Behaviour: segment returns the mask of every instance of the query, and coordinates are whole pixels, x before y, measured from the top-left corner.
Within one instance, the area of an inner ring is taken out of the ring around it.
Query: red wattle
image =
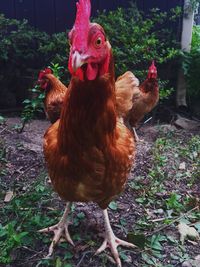
[[[93,63],[88,63],[87,68],[86,75],[88,80],[95,80],[97,76],[98,72],[98,65]]]

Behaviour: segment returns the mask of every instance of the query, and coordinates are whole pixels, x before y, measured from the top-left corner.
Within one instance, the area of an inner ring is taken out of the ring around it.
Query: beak
[[[76,70],[78,69],[86,63],[87,63],[86,60],[88,57],[84,55],[82,55],[77,51],[75,51],[72,57],[72,67],[74,72],[78,71]]]

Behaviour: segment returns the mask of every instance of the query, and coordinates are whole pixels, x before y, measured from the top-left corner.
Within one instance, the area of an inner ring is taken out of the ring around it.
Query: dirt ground
[[[116,199],[117,209],[113,208],[109,212],[111,220],[111,224],[116,234],[121,238],[127,239],[127,233],[134,231],[137,222],[147,215],[149,211],[144,205],[134,201],[140,197],[141,189],[136,191],[132,188],[131,184],[135,177],[145,177],[141,181],[145,188],[148,187],[148,178],[149,170],[152,165],[152,149],[156,140],[160,135],[164,136],[171,132],[175,132],[180,139],[187,142],[188,139],[196,133],[192,133],[179,131],[173,126],[167,125],[161,126],[148,126],[142,127],[138,134],[143,141],[138,143],[137,148],[137,155],[135,164],[129,178],[125,191]],[[45,168],[42,149],[43,136],[45,131],[49,125],[48,121],[35,120],[25,127],[24,133],[19,134],[14,130],[14,126],[20,122],[18,118],[8,118],[6,124],[0,127],[0,133],[6,145],[6,151],[9,167],[8,174],[1,177],[1,185],[3,189],[3,194],[11,188],[15,187],[15,183],[24,183],[27,187],[27,184],[32,183]],[[93,203],[86,204],[80,203],[76,203],[75,214],[84,214],[84,218],[78,228],[70,226],[71,230],[74,235],[78,232],[82,237],[90,236],[86,244],[82,240],[78,241],[75,247],[69,249],[74,258],[69,260],[71,265],[43,264],[38,265],[39,260],[43,258],[47,252],[49,243],[48,242],[43,244],[41,239],[37,250],[38,254],[34,258],[34,253],[26,253],[21,257],[18,255],[14,264],[4,264],[0,266],[14,267],[21,266],[27,267],[31,266],[75,266],[79,267],[90,266],[92,267],[113,266],[112,259],[108,252],[101,257],[94,256],[95,249],[101,244],[103,223],[101,210]],[[125,251],[126,255],[123,264],[124,267],[135,266],[139,267],[152,266],[164,267],[167,266],[181,266],[179,259],[170,259],[174,244],[170,245],[169,244],[164,247],[163,255],[162,264],[154,265],[145,261],[141,261],[141,249],[132,250],[122,249],[120,251]],[[195,246],[187,244],[186,249],[190,250],[190,258],[194,258],[200,254],[200,242]],[[177,186],[183,185],[182,190],[189,190],[183,183],[175,183],[169,181],[167,185],[169,195],[173,190],[177,191]],[[174,225],[162,228],[162,224],[160,224],[161,229],[160,232],[167,235],[175,231]],[[63,204],[55,193],[51,196],[56,199],[57,207],[61,209]],[[144,231],[144,235],[150,235],[158,230],[147,227]],[[196,196],[200,193],[200,186],[194,186],[192,194]],[[62,257],[63,248],[58,247],[56,253]],[[162,192],[157,192],[157,198],[162,198]],[[169,162],[168,167],[172,164],[174,158],[170,158],[172,162]],[[175,238],[179,239],[178,233],[175,233]],[[98,245],[94,245],[91,240],[95,241]],[[124,224],[118,222],[123,220]],[[0,206],[4,207],[1,201]]]

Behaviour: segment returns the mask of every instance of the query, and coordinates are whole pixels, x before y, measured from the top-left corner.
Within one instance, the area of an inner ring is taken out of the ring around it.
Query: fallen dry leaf
[[[187,237],[197,240],[198,239],[200,239],[199,233],[197,231],[194,227],[190,227],[186,224],[182,222],[180,222],[178,226],[178,228],[180,235],[180,240],[183,245],[186,238]]]
[[[14,194],[13,191],[8,191],[5,196],[4,201],[5,203],[9,203],[12,199]]]
[[[186,164],[187,163],[183,162],[179,165],[179,170],[186,170]]]

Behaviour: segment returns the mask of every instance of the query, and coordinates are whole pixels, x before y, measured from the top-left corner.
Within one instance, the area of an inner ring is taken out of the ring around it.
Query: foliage
[[[50,236],[46,236],[37,232],[38,230],[56,222],[60,216],[60,207],[56,206],[50,209],[49,208],[55,200],[52,203],[52,196],[53,196],[51,188],[47,184],[47,175],[43,171],[34,182],[25,185],[23,180],[15,189],[15,196],[9,203],[3,204],[0,213],[1,218],[0,231],[0,247],[1,251],[0,256],[0,264],[6,264],[13,263],[13,261],[17,261],[21,262],[24,258],[24,253],[17,253],[18,249],[22,252],[31,253],[29,252],[34,252],[33,258],[35,262],[38,261],[38,266],[71,266],[70,261],[74,256],[68,249],[69,245],[65,243],[59,245],[60,249],[63,250],[62,259],[58,256],[53,259],[42,259],[41,252],[41,245],[48,244],[50,243]],[[79,212],[75,218],[74,216],[73,225],[77,228],[81,221],[85,218],[85,214],[83,212]],[[80,236],[73,235],[73,240],[80,240]],[[62,260],[62,265],[57,264]],[[0,196],[0,202],[1,200],[1,194]]]
[[[0,225],[0,249],[1,247],[0,263],[8,263],[12,262],[12,253],[19,247],[25,246],[32,247],[33,238],[37,236],[32,230],[36,226],[41,227],[50,222],[51,224],[52,220],[46,217],[42,214],[37,214],[34,207],[40,202],[42,206],[42,203],[46,197],[50,194],[50,190],[42,185],[40,181],[44,179],[44,173],[31,187],[31,191],[27,190],[24,194],[15,198],[1,209],[1,221],[3,225]],[[12,221],[7,220],[7,216],[13,211],[15,215]]]
[[[118,8],[117,10],[108,13],[104,12],[98,15],[98,17],[94,20],[103,26],[107,34],[112,45],[115,58],[116,68],[116,76],[120,75],[126,71],[129,70],[133,71],[138,78],[142,80],[146,77],[147,71],[150,64],[153,59],[156,60],[158,67],[158,71],[160,68],[160,64],[166,63],[173,59],[179,54],[179,50],[172,33],[169,29],[163,27],[169,18],[169,14],[160,12],[158,9],[153,9],[149,17],[145,17],[134,5],[127,9]],[[167,88],[167,81],[161,81],[161,99],[169,96],[169,94],[171,89]],[[180,14],[180,8],[172,9],[170,20],[174,21]],[[166,73],[162,76],[166,79]],[[161,74],[159,71],[159,77]]]
[[[21,105],[21,103],[29,94],[28,89],[35,78],[39,70],[47,66],[51,62],[55,64],[57,63],[67,69],[67,57],[69,53],[69,46],[65,32],[53,34],[52,37],[46,33],[38,31],[29,26],[26,20],[20,21],[13,19],[7,19],[2,15],[0,15],[0,36],[1,40],[0,49],[0,67],[3,71],[0,77],[1,95],[0,99],[6,99],[6,101],[0,101],[0,105],[5,107],[12,106]],[[171,33],[169,30],[163,30],[163,25],[166,25],[168,13],[161,13],[156,9],[153,10],[151,16],[145,19],[135,6],[128,9],[120,9],[106,13],[101,13],[95,20],[103,25],[111,41],[114,51],[116,62],[116,74],[120,75],[128,69],[133,71],[140,79],[144,79],[151,60],[156,59],[158,65],[167,62],[172,59],[177,55],[177,48]],[[165,82],[161,79],[161,85],[165,84],[163,94],[161,90],[161,99],[167,97],[171,89],[167,87]],[[180,8],[175,8],[171,13],[170,21],[174,21],[180,13]],[[64,83],[68,82],[69,76],[66,70],[61,77]]]
[[[192,41],[192,51],[200,51],[200,44],[199,46],[200,42],[200,25],[195,25],[193,26]]]
[[[196,10],[194,9],[198,8],[199,4],[200,4],[200,0],[189,0],[187,7],[186,5],[186,10],[190,12]]]
[[[198,185],[200,160],[199,154],[200,148],[200,136],[189,137],[185,143],[186,136],[179,137],[180,132],[174,132],[169,129],[165,132],[162,127],[158,133],[158,139],[148,147],[152,146],[147,156],[149,161],[139,165],[149,169],[145,173],[139,168],[140,177],[136,171],[134,177],[130,177],[125,194],[109,204],[112,221],[114,225],[114,231],[122,236],[128,235],[129,241],[137,244],[139,248],[131,252],[125,249],[119,250],[120,256],[127,266],[131,265],[134,259],[137,266],[150,267],[154,266],[161,267],[168,267],[177,266],[198,252],[198,246],[193,246],[188,243],[182,245],[179,236],[177,226],[182,220],[189,226],[193,226],[200,234],[200,221]],[[35,172],[35,168],[29,173],[26,169],[20,179],[10,180],[8,175],[2,179],[0,173],[0,215],[1,219],[0,232],[0,265],[13,266],[21,265],[26,266],[31,258],[31,266],[62,266],[66,267],[77,266],[82,259],[82,266],[111,266],[105,253],[95,257],[85,256],[89,254],[93,255],[102,240],[97,237],[96,223],[91,222],[92,217],[88,215],[86,207],[79,204],[72,208],[73,214],[73,223],[70,227],[70,233],[76,244],[77,251],[65,242],[58,245],[52,258],[48,259],[43,259],[53,236],[37,233],[39,229],[55,224],[61,216],[61,207],[60,200],[56,194],[52,192],[48,182],[48,177],[41,166],[37,164],[40,175],[34,179],[30,179]],[[18,164],[14,166],[15,160],[11,154],[7,157],[5,152],[5,143],[0,143],[0,164],[6,160],[5,168],[8,168],[9,174],[13,179],[13,172],[18,169]],[[8,203],[4,202],[5,195],[9,190],[13,191],[13,197]],[[39,161],[34,152],[31,161]],[[185,169],[178,168],[182,162],[186,163]],[[19,148],[15,153],[22,153],[23,149]],[[25,148],[25,156],[31,152]],[[31,166],[25,162],[23,166]],[[93,209],[93,205],[89,207]]]
[[[200,41],[200,26],[194,26],[193,28],[193,32],[192,43],[191,52],[187,52],[183,53],[183,69],[186,76],[187,87],[188,89],[188,94],[192,97],[200,97],[200,45],[199,47]]]
[[[144,211],[144,216],[137,221],[133,227],[133,231],[137,231],[137,236],[142,236],[142,241],[147,249],[142,252],[142,266],[148,267],[153,266],[167,266],[171,267],[176,265],[174,261],[181,263],[186,260],[190,259],[187,250],[175,236],[177,236],[177,228],[175,223],[179,223],[182,219],[185,223],[190,225],[192,221],[195,228],[199,233],[199,217],[198,206],[199,208],[198,193],[196,195],[190,195],[189,191],[194,192],[191,187],[198,183],[200,160],[199,154],[200,144],[200,136],[191,137],[188,142],[184,142],[173,133],[168,130],[168,134],[160,132],[159,137],[156,141],[151,155],[152,161],[152,166],[149,171],[148,184],[145,176],[135,177],[133,181],[128,184],[134,191],[134,195],[137,194],[136,201]],[[168,256],[168,250],[166,249],[170,243],[175,246],[172,254]],[[180,170],[180,163],[187,162],[185,169]],[[165,257],[167,256],[169,265],[162,264]],[[142,235],[145,231],[150,233],[143,238]],[[188,194],[183,189],[187,183]],[[184,186],[180,186],[180,181],[184,184]],[[128,235],[134,236],[132,232]],[[173,163],[169,167],[169,162]],[[197,211],[192,211],[195,207]],[[174,188],[171,183],[175,184]],[[173,193],[170,188],[174,189]]]
[[[1,72],[0,77],[0,85],[1,89],[0,98],[0,105],[5,107],[14,106],[20,103],[24,98],[24,96],[27,96],[27,88],[31,82],[35,72],[39,68],[44,64],[45,58],[39,50],[40,46],[49,41],[49,37],[46,33],[40,32],[35,30],[29,26],[27,20],[20,21],[13,19],[8,19],[4,17],[4,15],[0,14],[0,63]]]
[[[59,75],[60,75],[59,79],[61,78],[64,83],[68,82],[70,77],[67,71],[69,50],[69,44],[67,41],[67,37],[65,32],[60,32],[62,33],[56,33],[51,36],[51,41],[42,45],[41,44],[39,51],[43,53],[45,56],[48,65],[50,61],[53,67],[53,64],[57,64],[62,67],[62,72],[60,71]],[[57,76],[56,72],[53,73]],[[55,68],[54,71],[56,70]]]
[[[0,79],[0,85],[1,89],[0,94],[0,105],[3,107],[15,106],[18,105],[19,107],[24,99],[29,96],[28,88],[30,87],[39,71],[50,63],[58,63],[66,68],[67,68],[67,57],[69,49],[65,33],[54,34],[51,36],[44,32],[41,32],[34,29],[28,24],[27,20],[20,21],[13,19],[8,19],[3,16],[5,15],[0,14],[0,66],[1,70]],[[62,78],[66,81],[68,78],[66,73],[62,73]]]
[[[33,88],[32,88],[28,90],[35,96],[30,99],[25,99],[23,102],[24,106],[25,105],[23,110],[21,114],[21,118],[22,124],[21,126],[20,124],[18,129],[20,133],[22,132],[24,128],[26,123],[27,123],[34,118],[35,115],[39,112],[43,112],[43,101],[45,96],[43,91],[41,91],[40,86],[36,84]]]
[[[11,252],[13,248],[16,248],[22,245],[22,239],[28,234],[27,232],[23,232],[17,233],[15,229],[16,225],[16,222],[10,222],[12,223],[8,223],[4,228],[0,223],[0,235],[1,239],[0,243],[1,253],[0,261],[5,264],[11,262],[10,252]]]

